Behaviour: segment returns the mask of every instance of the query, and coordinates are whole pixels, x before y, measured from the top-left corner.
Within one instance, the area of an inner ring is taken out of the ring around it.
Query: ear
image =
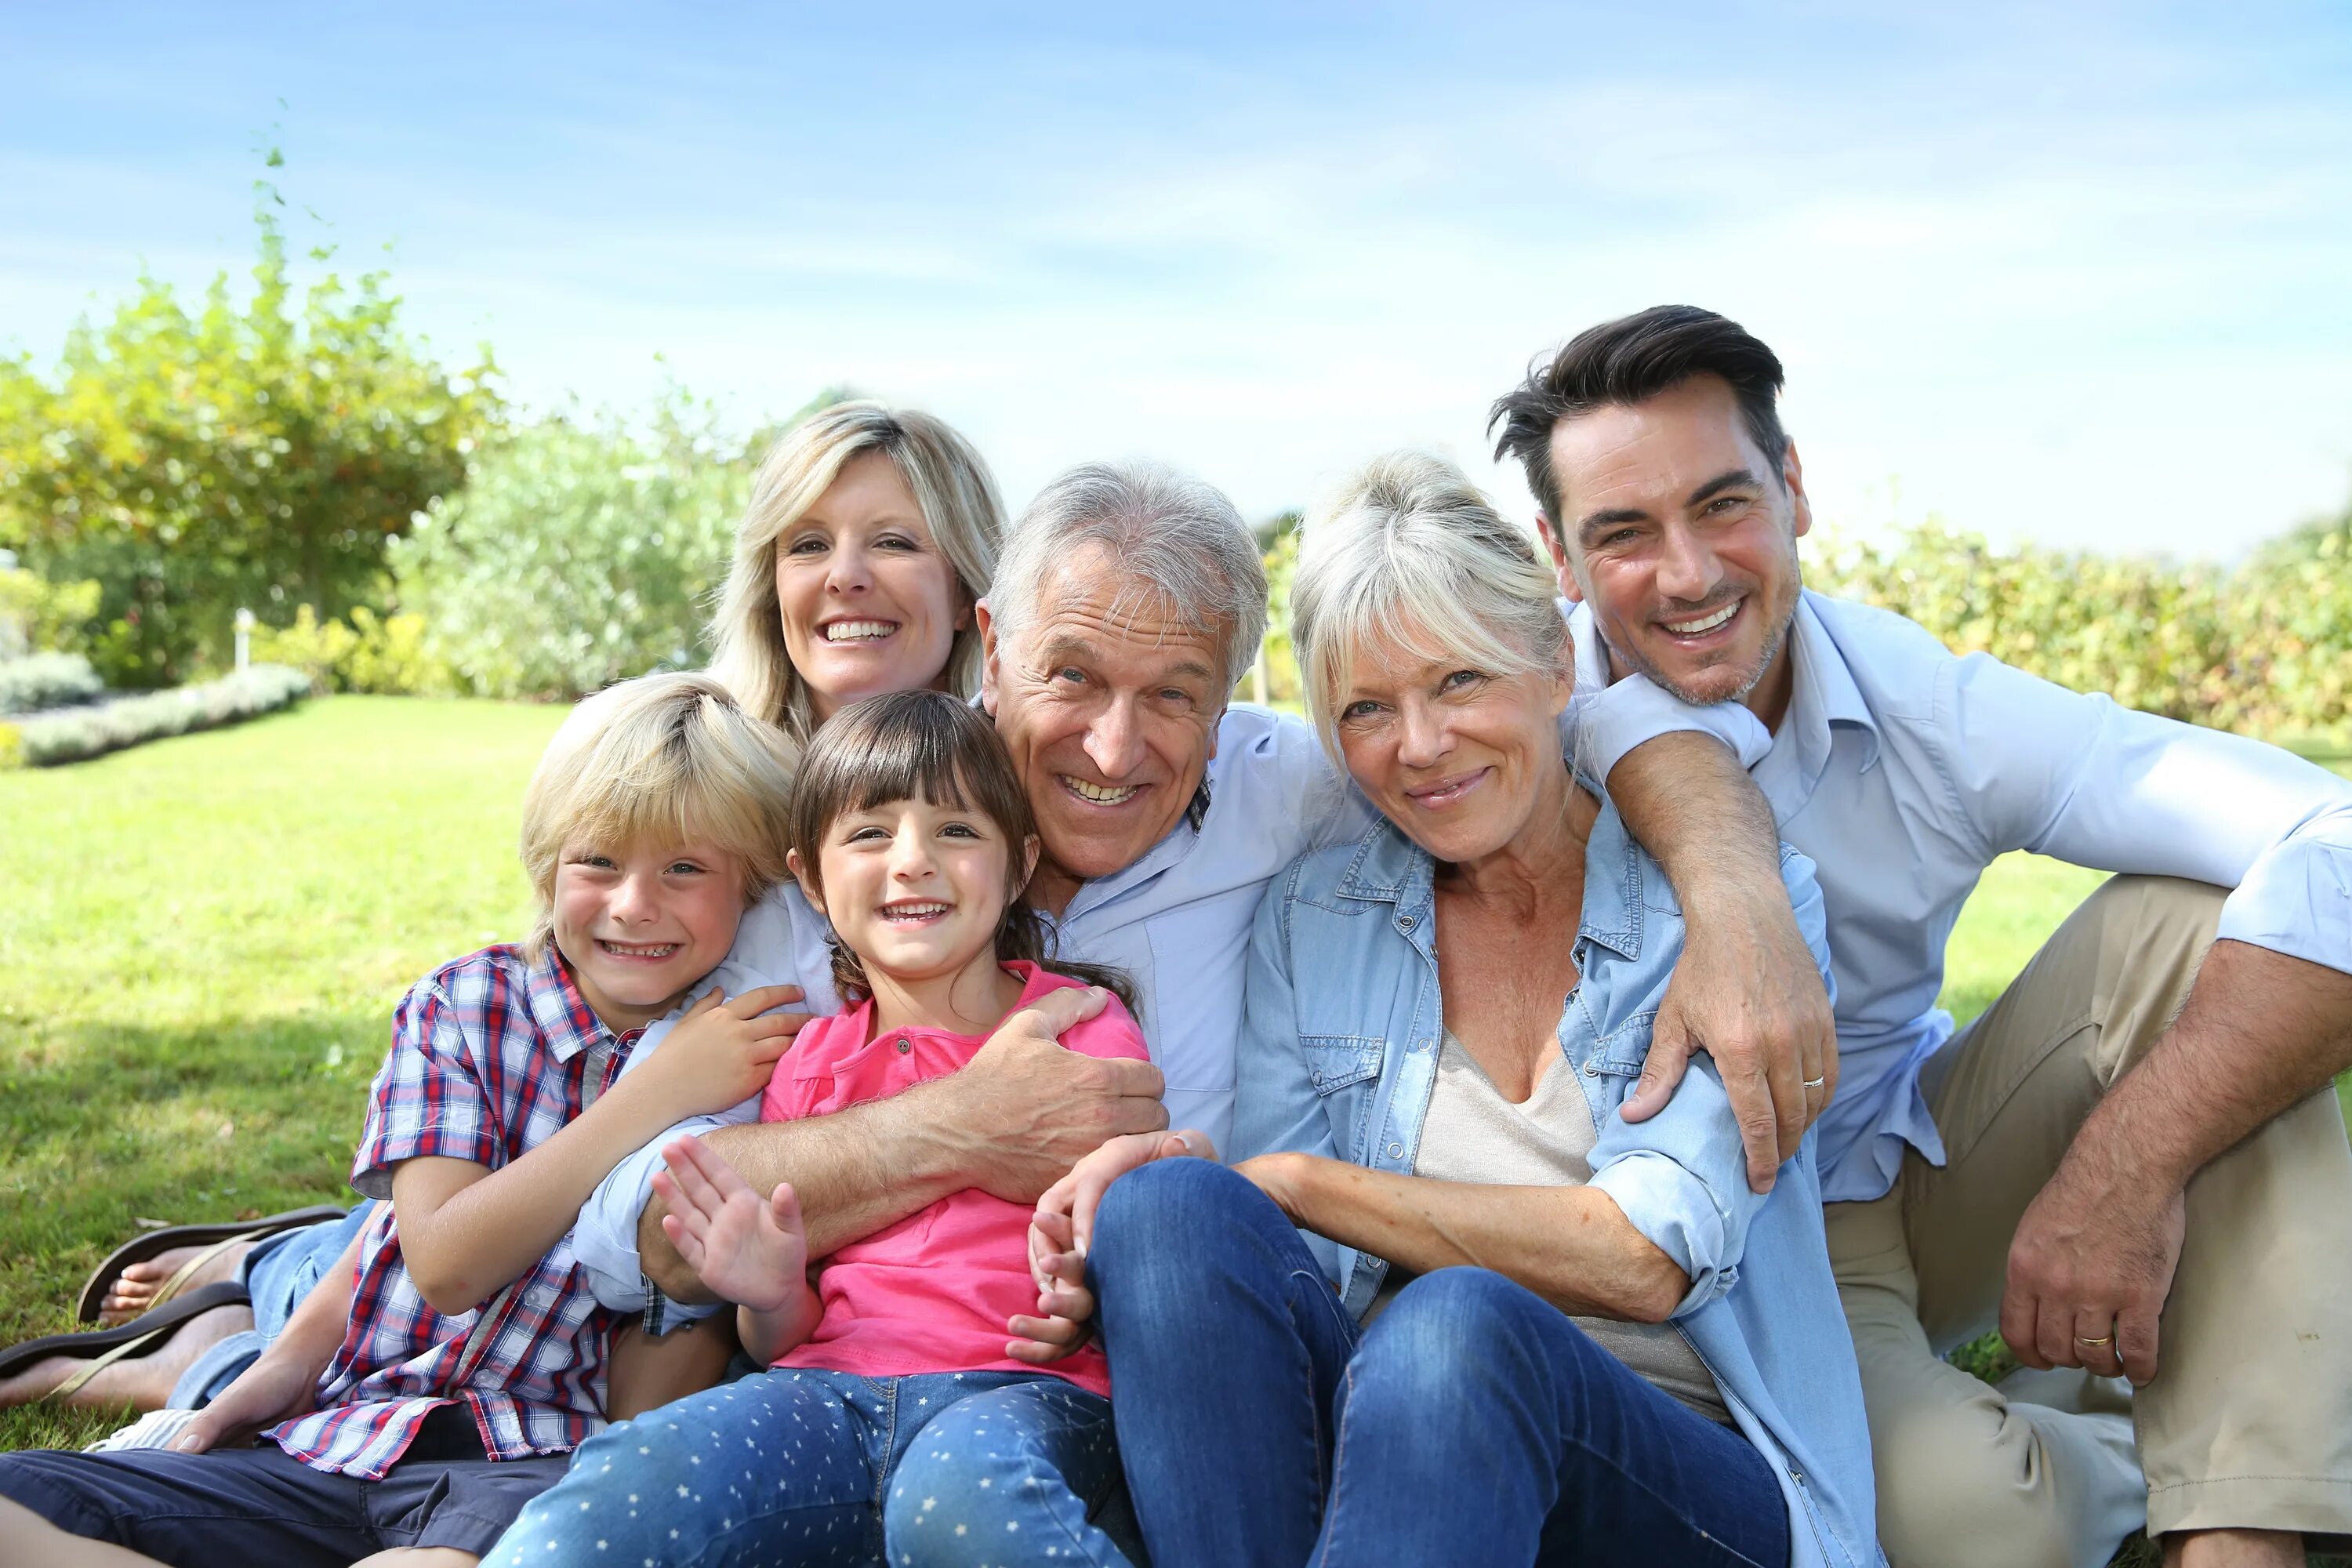
[[[822,912],[824,907],[821,892],[808,866],[796,847],[787,851],[787,867],[812,906]]]
[[[954,631],[961,632],[972,626],[976,602],[959,576],[956,581],[954,593],[957,608],[951,626]]]
[[[972,604],[972,614],[979,631],[982,646],[982,677],[981,701],[982,709],[992,720],[997,712],[1000,689],[998,629],[988,600],[983,597]]]
[[[1555,579],[1563,595],[1573,603],[1582,601],[1583,594],[1561,536],[1549,517],[1540,510],[1537,513],[1538,531],[1554,568]]]
[[[1792,537],[1802,537],[1809,533],[1812,523],[1810,501],[1803,486],[1800,458],[1793,438],[1786,444],[1781,468],[1784,486],[1790,498],[1792,505]]]

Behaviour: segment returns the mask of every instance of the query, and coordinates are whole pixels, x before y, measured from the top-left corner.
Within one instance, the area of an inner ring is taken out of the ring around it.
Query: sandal
[[[108,1366],[126,1357],[157,1348],[184,1323],[216,1307],[245,1304],[250,1300],[243,1284],[221,1279],[189,1292],[127,1323],[109,1330],[41,1337],[0,1352],[0,1379],[49,1356],[88,1357],[88,1363],[38,1402],[61,1404]]]
[[[151,1312],[173,1301],[194,1274],[229,1247],[257,1241],[289,1229],[341,1218],[348,1209],[334,1205],[319,1205],[249,1221],[168,1226],[144,1233],[119,1247],[97,1267],[83,1287],[75,1310],[78,1321],[97,1322],[107,1293],[126,1268],[179,1247],[194,1246],[204,1248],[164,1282],[150,1308]]]

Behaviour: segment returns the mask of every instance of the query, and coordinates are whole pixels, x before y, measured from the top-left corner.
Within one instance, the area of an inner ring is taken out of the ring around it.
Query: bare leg
[[[620,1422],[687,1395],[711,1388],[720,1382],[737,1348],[733,1312],[725,1310],[658,1338],[645,1335],[633,1322],[614,1334],[605,1409],[610,1420]]]
[[[160,1568],[155,1560],[117,1546],[69,1535],[33,1511],[7,1499],[0,1498],[0,1568]]]
[[[2161,1537],[2164,1568],[2303,1568],[2306,1561],[2302,1534],[2295,1532],[2226,1529],[2167,1533]]]
[[[110,1287],[101,1305],[100,1322],[110,1327],[144,1313],[154,1306],[157,1290],[205,1248],[192,1247],[168,1250],[152,1258],[127,1266]],[[224,1247],[182,1283],[181,1295],[215,1280],[232,1279],[255,1244],[243,1242]]]
[[[68,1407],[112,1407],[128,1405],[142,1414],[163,1408],[179,1377],[202,1352],[232,1334],[253,1328],[254,1321],[250,1308],[231,1304],[203,1312],[181,1325],[162,1346],[145,1355],[130,1357],[106,1366],[65,1402]],[[0,1382],[0,1409],[41,1400],[87,1365],[88,1357],[47,1356],[26,1370]]]
[[[353,1564],[352,1568],[473,1568],[481,1561],[477,1555],[454,1548],[410,1548],[389,1550],[373,1554]]]

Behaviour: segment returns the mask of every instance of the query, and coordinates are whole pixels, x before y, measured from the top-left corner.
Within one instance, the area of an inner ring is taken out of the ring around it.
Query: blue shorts
[[[215,1568],[223,1563],[266,1563],[272,1568],[342,1568],[383,1549],[446,1547],[484,1555],[527,1504],[564,1476],[569,1455],[489,1461],[461,1409],[446,1406],[429,1416],[410,1448],[380,1482],[313,1469],[271,1445],[192,1454],[146,1448],[96,1454],[38,1450],[0,1454],[0,1493],[77,1536],[119,1545],[178,1568]]]

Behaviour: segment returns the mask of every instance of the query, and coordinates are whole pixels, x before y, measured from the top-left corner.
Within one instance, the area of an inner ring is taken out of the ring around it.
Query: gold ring
[[[2113,1335],[2095,1338],[2076,1337],[2076,1343],[2086,1346],[2096,1347],[2106,1346],[2112,1342]]]

